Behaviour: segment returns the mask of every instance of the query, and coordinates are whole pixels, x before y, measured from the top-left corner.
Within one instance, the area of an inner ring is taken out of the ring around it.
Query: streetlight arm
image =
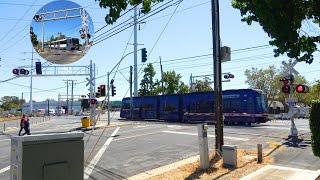
[[[121,59],[113,68],[109,73],[110,75],[116,67],[121,63],[124,58],[133,53],[135,53],[133,52],[135,51],[131,52],[123,56]],[[139,49],[136,51],[142,50],[142,49],[143,48]]]

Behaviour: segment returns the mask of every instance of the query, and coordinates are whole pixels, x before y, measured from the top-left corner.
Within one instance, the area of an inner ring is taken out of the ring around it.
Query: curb
[[[78,131],[76,130],[88,131],[92,130],[94,127],[94,130],[99,129],[106,127],[115,127],[122,126],[133,125],[137,123],[126,123],[124,124],[116,124],[104,125],[100,125],[93,127],[95,126],[85,127],[87,128],[82,127],[74,128],[69,131]]]
[[[13,127],[9,130],[5,131],[0,131],[0,133],[4,134],[8,132],[11,132],[15,130],[20,129],[19,127]],[[52,121],[52,120],[53,119],[49,120],[39,123],[36,124],[32,124],[32,126],[36,126],[39,125]],[[31,128],[31,125],[30,126]]]

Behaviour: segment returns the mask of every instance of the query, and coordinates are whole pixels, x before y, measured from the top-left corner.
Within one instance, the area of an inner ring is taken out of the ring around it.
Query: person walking
[[[22,135],[22,136],[26,134],[29,135],[30,135],[30,125],[29,118],[27,118],[27,119],[24,123],[24,129],[25,131]]]
[[[20,121],[20,125],[19,136],[21,136],[21,133],[24,128],[25,123],[26,119],[26,117],[27,116],[23,115]]]

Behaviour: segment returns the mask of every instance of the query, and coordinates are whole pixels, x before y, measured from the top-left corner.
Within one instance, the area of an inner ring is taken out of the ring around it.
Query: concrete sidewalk
[[[317,171],[306,170],[302,169],[292,168],[280,166],[270,165],[268,165],[240,179],[243,180],[269,180],[273,179],[290,180],[302,180],[300,179],[307,180],[314,180],[320,176],[320,169]]]

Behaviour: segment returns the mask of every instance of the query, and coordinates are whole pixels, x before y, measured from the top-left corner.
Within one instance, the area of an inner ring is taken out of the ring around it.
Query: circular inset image
[[[76,3],[70,1],[60,0],[51,2],[43,6],[34,16],[30,29],[30,36],[33,46],[40,56],[51,63],[58,64],[69,64],[77,61],[83,57],[88,51],[92,45],[94,32],[94,26],[91,18],[85,9]]]

